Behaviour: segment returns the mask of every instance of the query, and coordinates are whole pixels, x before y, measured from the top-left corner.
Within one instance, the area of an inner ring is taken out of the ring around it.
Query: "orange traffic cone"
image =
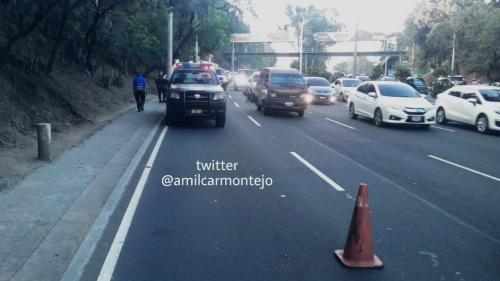
[[[344,250],[335,250],[335,254],[345,267],[370,268],[378,268],[383,267],[383,263],[374,253],[371,225],[371,220],[369,212],[369,205],[367,188],[367,184],[361,184],[359,188],[348,235]]]

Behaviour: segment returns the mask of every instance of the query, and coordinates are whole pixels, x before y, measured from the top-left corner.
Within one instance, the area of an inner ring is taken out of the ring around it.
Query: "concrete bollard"
[[[6,178],[0,177],[0,191],[1,191],[8,188],[9,186],[9,182]]]
[[[38,146],[38,159],[46,161],[50,161],[51,159],[50,151],[51,137],[51,127],[50,123],[39,123],[35,126],[37,126]]]

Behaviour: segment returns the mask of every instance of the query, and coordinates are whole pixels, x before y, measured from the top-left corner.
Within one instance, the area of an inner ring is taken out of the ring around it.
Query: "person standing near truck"
[[[166,102],[166,90],[167,86],[166,79],[166,75],[163,74],[163,71],[160,71],[159,74],[155,80],[156,88],[157,86],[158,96],[159,102]]]
[[[147,82],[145,78],[138,73],[137,72],[136,76],[133,81],[133,90],[135,99],[137,104],[137,108],[139,112],[144,111],[145,97],[147,93]]]

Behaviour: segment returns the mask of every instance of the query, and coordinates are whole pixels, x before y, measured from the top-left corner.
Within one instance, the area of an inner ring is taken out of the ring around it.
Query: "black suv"
[[[226,94],[221,86],[216,73],[213,69],[194,66],[185,66],[174,69],[168,84],[166,119],[168,125],[174,125],[178,119],[187,117],[192,118],[214,119],[217,127],[224,127],[226,118]]]

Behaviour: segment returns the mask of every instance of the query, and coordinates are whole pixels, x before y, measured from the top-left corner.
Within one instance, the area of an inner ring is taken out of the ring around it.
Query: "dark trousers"
[[[158,97],[159,101],[166,101],[166,89],[163,87],[159,87],[157,88],[158,92]]]
[[[145,98],[145,91],[134,91],[134,95],[137,105],[137,107],[138,111],[142,111],[144,110]]]

